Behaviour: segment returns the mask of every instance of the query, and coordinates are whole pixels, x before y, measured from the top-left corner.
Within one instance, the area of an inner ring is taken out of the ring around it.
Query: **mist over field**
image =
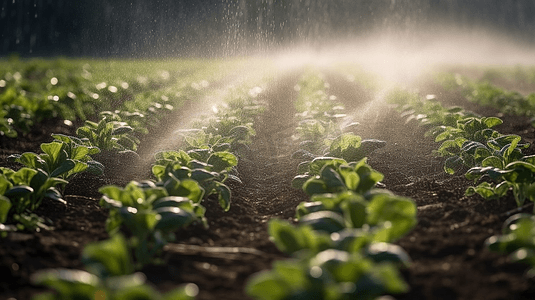
[[[320,52],[366,43],[383,45],[387,47],[408,47],[399,51],[427,48],[432,44],[457,41],[467,48],[486,46],[498,52],[514,43],[517,48],[528,47],[535,43],[535,2],[529,0],[473,1],[453,0],[335,0],[331,1],[309,0],[216,0],[194,1],[156,0],[152,1],[136,0],[87,0],[77,1],[5,0],[0,5],[0,56],[7,56],[14,53],[25,56],[160,57],[216,57],[234,55],[247,55],[293,49]],[[481,43],[484,38],[493,39],[492,43]]]

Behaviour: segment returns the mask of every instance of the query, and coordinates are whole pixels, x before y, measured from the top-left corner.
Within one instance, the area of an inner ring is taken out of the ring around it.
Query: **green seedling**
[[[130,247],[133,249],[137,264],[141,266],[156,261],[164,246],[175,239],[174,232],[195,222],[199,222],[207,226],[204,207],[197,203],[199,199],[195,190],[202,190],[195,181],[191,180],[176,181],[178,185],[169,190],[165,184],[159,186],[150,181],[140,182],[131,182],[124,188],[113,186],[105,186],[99,190],[103,195],[100,204],[111,211],[106,224],[108,232],[113,235],[122,230],[127,232],[132,236],[129,240]]]
[[[198,287],[193,284],[187,284],[163,295],[156,291],[153,287],[146,283],[146,276],[141,273],[133,273],[127,242],[121,235],[116,235],[107,240],[90,244],[85,247],[82,255],[82,259],[86,265],[88,271],[65,269],[53,269],[43,270],[33,274],[31,279],[33,284],[47,286],[55,291],[37,295],[32,299],[39,300],[63,299],[68,300],[99,299],[122,300],[137,299],[160,300],[193,300],[198,292]]]
[[[487,239],[485,243],[492,251],[510,253],[510,259],[515,262],[520,262],[528,264],[531,268],[528,272],[531,276],[535,275],[535,217],[531,214],[516,214],[506,220],[503,227],[502,234],[493,236]]]
[[[96,147],[102,150],[127,151],[136,151],[139,143],[139,139],[133,135],[134,129],[125,122],[114,121],[110,121],[105,117],[98,122],[86,121],[84,126],[78,128],[76,132],[78,136],[91,146]]]

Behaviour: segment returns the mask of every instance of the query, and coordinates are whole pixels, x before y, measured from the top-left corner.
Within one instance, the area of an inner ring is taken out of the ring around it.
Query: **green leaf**
[[[34,169],[39,168],[41,167],[43,162],[41,158],[36,153],[30,152],[26,152],[20,155],[13,155],[9,156],[9,158],[30,168]]]
[[[82,255],[82,259],[88,270],[102,278],[113,276],[127,275],[133,273],[133,266],[125,238],[121,234],[116,234],[105,240],[99,242],[91,243],[85,246]]]
[[[339,214],[331,211],[320,211],[308,214],[304,216],[299,220],[300,224],[307,225],[311,226],[314,230],[320,231],[324,231],[328,233],[331,233],[339,231],[345,228],[345,221],[343,217]]]
[[[10,199],[3,195],[0,195],[0,224],[4,223],[7,219],[8,214],[10,209],[12,205]]]
[[[119,135],[131,133],[133,132],[133,128],[129,126],[122,126],[114,129],[113,130],[111,133],[113,135]]]
[[[310,175],[319,175],[323,167],[328,164],[337,167],[343,164],[346,164],[346,161],[340,158],[330,157],[317,157],[310,162],[309,167]]]
[[[310,179],[306,181],[302,188],[309,196],[317,194],[329,193],[328,188],[325,183],[321,180],[316,178],[310,178]]]
[[[303,237],[298,228],[293,226],[286,221],[278,219],[271,219],[268,224],[268,231],[271,238],[279,250],[286,253],[291,254],[304,248],[305,248],[306,244]]]
[[[400,246],[392,244],[386,243],[374,243],[367,247],[365,251],[367,257],[372,259],[375,263],[382,263],[386,262],[393,263],[398,266],[408,267],[411,262],[409,255]]]
[[[238,164],[238,161],[235,155],[229,152],[224,151],[226,152],[218,152],[212,153],[208,159],[207,163],[213,166],[212,171],[216,172],[220,172],[226,170],[226,171],[230,171],[230,169]]]
[[[27,197],[34,192],[34,189],[28,186],[14,186],[4,193],[4,197],[5,196],[11,199],[18,199]]]
[[[43,152],[47,154],[50,158],[50,162],[53,164],[57,163],[65,146],[65,144],[60,142],[52,142],[50,143],[45,143],[41,144],[41,148]]]
[[[264,300],[282,300],[287,298],[291,291],[290,287],[285,281],[280,279],[275,272],[269,271],[262,271],[253,275],[248,281],[246,287],[246,293],[250,296],[257,299]]]
[[[322,169],[320,177],[324,182],[329,190],[337,189],[342,188],[340,189],[344,189],[346,188],[344,182],[344,181],[332,166],[328,165],[327,165]]]
[[[366,220],[367,211],[366,210],[367,204],[364,199],[360,199],[356,196],[355,198],[344,201],[341,206],[344,216],[346,223],[351,225],[347,227],[360,228],[365,224]]]
[[[500,119],[496,117],[485,117],[487,118],[482,118],[482,122],[489,128],[499,125],[503,124],[503,121]]]
[[[330,146],[329,150],[330,152],[330,156],[338,157],[342,158],[347,161],[355,161],[361,159],[360,154],[359,147],[361,146],[361,142],[362,138],[352,133],[346,133],[339,136],[333,140]]]
[[[38,172],[37,170],[25,167],[20,169],[11,175],[10,179],[14,185],[30,185],[32,179]]]
[[[227,211],[230,209],[231,193],[230,188],[227,186],[221,183],[217,183],[216,188],[216,190],[218,194],[218,198],[220,206],[225,210],[223,211]]]
[[[155,230],[162,230],[166,232],[172,232],[178,229],[183,228],[187,226],[197,219],[193,213],[181,208],[175,207],[162,207],[155,210],[161,217],[161,218],[156,225]]]
[[[501,157],[493,156],[489,156],[484,159],[481,164],[482,167],[492,167],[502,169],[504,168],[503,159],[499,158]]]
[[[199,185],[196,181],[189,179],[179,180],[172,176],[168,178],[164,184],[164,186],[170,196],[181,196],[186,197],[190,199],[195,203],[199,203],[204,195],[204,191]]]
[[[416,206],[413,200],[391,194],[392,193],[383,192],[374,195],[367,206],[367,224],[380,226],[386,229],[388,233],[388,239],[383,242],[388,242],[396,240],[404,235],[417,224],[416,214],[417,212]]]
[[[58,177],[64,175],[75,168],[76,164],[73,160],[68,159],[68,160],[63,161],[56,169],[52,170],[49,176],[52,177]],[[85,165],[86,167],[88,166],[86,165]]]
[[[89,149],[87,146],[77,146],[72,148],[69,158],[73,160],[81,160],[85,158],[87,156],[85,155],[89,155],[90,150]]]

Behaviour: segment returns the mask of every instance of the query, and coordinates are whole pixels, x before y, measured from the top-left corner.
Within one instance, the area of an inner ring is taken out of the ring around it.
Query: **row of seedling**
[[[91,299],[99,295],[111,299],[130,299],[144,294],[151,299],[161,299],[160,295],[147,285],[142,274],[132,272],[146,263],[152,261],[167,239],[171,238],[173,229],[184,226],[196,219],[205,223],[203,208],[185,197],[173,197],[150,181],[140,183],[132,183],[124,189],[111,186],[102,188],[101,192],[106,193],[101,202],[105,206],[111,207],[107,226],[111,239],[88,246],[84,251],[83,257],[89,272],[74,270],[49,270],[34,275],[35,284],[43,284],[56,288],[57,294],[42,294],[37,299],[54,299],[59,296],[68,299]],[[2,223],[7,221],[15,225],[0,225],[4,236],[10,231],[21,230],[49,229],[42,218],[33,213],[44,199],[58,201],[64,203],[62,193],[65,187],[73,177],[85,171],[90,171],[98,175],[104,173],[105,167],[94,159],[101,151],[116,152],[135,151],[139,142],[138,135],[146,132],[148,123],[144,117],[150,114],[161,117],[164,115],[150,109],[155,106],[164,107],[158,100],[167,102],[165,110],[174,109],[169,102],[177,106],[182,105],[184,101],[180,98],[172,102],[162,96],[155,100],[143,95],[148,103],[146,112],[119,110],[113,112],[107,111],[100,113],[101,119],[97,122],[86,121],[85,125],[77,129],[77,136],[53,134],[54,142],[41,144],[42,154],[30,152],[10,156],[15,161],[25,166],[17,171],[7,168],[1,168],[2,197],[0,199],[0,215]],[[179,182],[178,180],[167,184],[176,193],[186,195],[188,190],[190,198],[201,199],[203,191],[197,182]],[[145,196],[151,200],[160,200],[154,206],[161,209],[158,214],[143,213],[135,214],[136,204],[142,205],[141,201]],[[166,299],[189,299],[196,293],[194,284],[170,293]],[[133,235],[128,240],[119,233],[115,235],[123,223]],[[121,201],[133,204],[131,207],[120,205]],[[147,228],[154,231],[158,225],[158,232],[147,232]],[[131,250],[135,259],[130,260]],[[179,202],[182,208],[176,207]]]
[[[300,92],[296,104],[299,127],[296,132],[301,141],[301,149],[294,154],[294,158],[302,161],[298,171],[300,175],[296,176],[292,183],[294,187],[302,189],[310,196],[310,201],[300,203],[296,209],[295,224],[279,219],[270,220],[268,229],[271,238],[281,251],[292,257],[288,259],[274,262],[272,269],[255,274],[248,282],[247,293],[258,299],[375,299],[380,295],[406,292],[408,287],[399,274],[398,267],[407,266],[410,260],[402,248],[391,243],[403,236],[416,225],[416,206],[413,200],[397,196],[386,190],[376,188],[384,176],[367,165],[365,156],[374,149],[364,149],[361,138],[351,133],[343,133],[338,121],[343,119],[343,106],[335,98],[328,95],[328,86],[316,72],[308,71],[297,86]],[[379,148],[384,142],[372,140]],[[309,135],[311,126],[317,133]],[[353,124],[345,131],[357,125]]]
[[[402,90],[394,90],[387,96],[389,102],[397,105],[399,110],[403,116],[407,117],[407,121],[418,120],[421,125],[428,127],[426,135],[432,136],[437,143],[441,143],[435,153],[440,156],[445,157],[444,169],[448,174],[463,173],[466,178],[480,184],[467,188],[466,196],[477,194],[487,200],[504,198],[511,191],[518,207],[522,207],[526,200],[535,201],[535,155],[525,155],[522,151],[530,145],[521,142],[521,137],[513,134],[504,135],[492,128],[503,123],[501,119],[494,117],[480,117],[459,107],[444,108],[434,96],[428,95],[425,99],[421,99],[417,94]],[[525,261],[535,268],[535,220],[532,214],[520,214],[512,217],[505,222],[502,236],[495,236],[488,239],[487,243],[491,249],[509,252],[513,252],[512,256],[515,261]]]
[[[100,111],[126,110],[132,112],[136,110],[150,112],[146,98],[152,96],[172,98],[184,97],[207,84],[203,77],[215,77],[219,74],[210,74],[222,63],[178,62],[171,64],[166,62],[98,61],[69,60],[65,59],[52,60],[31,59],[33,60],[24,60],[0,61],[2,68],[0,72],[0,134],[9,137],[15,137],[20,134],[24,135],[30,132],[34,126],[47,119],[58,118],[70,126],[74,120],[82,120],[95,119]],[[191,82],[189,93],[184,86],[176,86],[182,82]],[[151,108],[156,110],[170,104],[164,103]],[[166,93],[165,89],[173,91],[175,93]],[[181,90],[182,94],[177,94],[177,90]],[[124,106],[127,101],[130,105]],[[159,93],[154,91],[165,91]],[[152,64],[152,68],[147,69]]]
[[[110,235],[110,239],[85,246],[82,258],[86,265],[86,271],[76,270],[48,270],[35,274],[34,281],[54,288],[57,293],[48,295],[58,295],[67,299],[91,298],[100,293],[107,299],[190,299],[196,296],[198,289],[195,284],[188,284],[164,296],[160,295],[150,286],[144,283],[144,275],[138,271],[148,264],[163,263],[162,255],[165,245],[175,240],[175,232],[194,223],[208,227],[203,201],[217,200],[225,211],[230,208],[231,192],[225,181],[230,180],[241,181],[234,173],[238,162],[235,153],[245,147],[254,133],[251,122],[254,116],[263,110],[263,106],[251,97],[244,96],[221,107],[216,114],[199,122],[199,128],[183,131],[183,141],[181,149],[158,152],[155,156],[155,162],[151,169],[155,179],[138,182],[134,180],[123,187],[113,185],[101,187],[100,191],[103,195],[99,203],[110,212],[105,226]]]
[[[505,114],[517,115],[531,117],[531,124],[535,127],[535,92],[525,96],[515,91],[509,91],[499,87],[487,81],[475,81],[456,73],[442,73],[437,76],[437,81],[442,84],[445,88],[460,91],[464,97],[470,101],[480,105],[492,107]]]
[[[42,153],[29,152],[10,156],[10,159],[25,166],[18,170],[2,167],[0,177],[0,204],[0,232],[19,230],[33,230],[48,227],[44,220],[33,213],[45,198],[65,203],[62,195],[67,183],[80,173],[86,171],[98,175],[103,174],[105,166],[99,161],[103,158],[112,155],[116,152],[131,152],[134,156],[139,142],[139,137],[148,132],[148,127],[156,123],[158,119],[175,108],[183,105],[187,98],[172,96],[170,91],[159,91],[156,98],[145,93],[141,93],[124,102],[121,110],[109,111],[103,111],[99,113],[99,121],[95,122],[86,119],[84,126],[79,127],[76,131],[76,136],[71,136],[60,134],[52,134],[53,141],[49,143],[44,143],[40,146]],[[30,63],[26,69],[29,76],[40,69]],[[186,86],[181,90],[177,88],[174,93],[181,92],[194,95]],[[102,102],[111,101],[108,97]],[[138,107],[133,110],[128,107]],[[15,225],[5,225],[6,222]],[[139,107],[146,108],[141,111]]]

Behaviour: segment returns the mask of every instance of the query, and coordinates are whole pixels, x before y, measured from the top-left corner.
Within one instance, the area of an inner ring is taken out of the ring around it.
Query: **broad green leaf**
[[[3,175],[0,175],[0,195],[2,195],[14,185],[7,179],[5,175],[1,174]]]
[[[218,198],[220,206],[225,210],[223,211],[227,211],[230,209],[231,193],[229,187],[221,183],[217,183],[216,188],[216,190],[218,194]]]
[[[482,167],[492,167],[502,169],[504,168],[503,161],[502,159],[496,156],[489,156],[484,159],[481,164]]]
[[[160,221],[160,217],[155,211],[149,210],[144,210],[142,209],[138,210],[131,207],[123,207],[119,209],[119,213],[123,220],[123,222],[126,226],[134,235],[143,237],[154,229],[156,224]]]
[[[166,172],[167,168],[165,166],[159,165],[153,165],[152,168],[152,173],[156,178],[158,180],[163,180],[167,173]]]
[[[299,220],[300,224],[307,225],[311,226],[314,230],[320,231],[324,231],[330,233],[336,232],[341,230],[345,228],[345,221],[343,217],[339,214],[331,211],[321,211],[317,212],[314,212],[304,216]]]
[[[37,170],[25,167],[20,169],[11,175],[10,179],[14,185],[30,185],[32,179],[38,172]]]
[[[500,119],[496,117],[485,117],[487,118],[482,118],[482,122],[489,128],[499,125],[503,124],[503,121]]]
[[[10,199],[3,195],[0,195],[0,224],[4,223],[7,219],[8,214],[10,209],[12,205]]]
[[[346,224],[350,225],[347,227],[360,228],[365,224],[366,220],[367,211],[366,210],[367,203],[362,199],[349,199],[341,204],[341,209],[342,207],[344,217],[346,221]]]
[[[326,206],[320,201],[316,201],[312,202],[301,202],[296,208],[296,218],[298,219],[305,215],[313,212],[327,210]]]
[[[41,148],[43,152],[47,154],[50,158],[50,159],[53,164],[57,163],[60,157],[65,146],[66,145],[60,142],[52,142],[50,143],[45,143],[41,144]]]
[[[181,180],[181,181],[177,179],[173,176],[169,177],[164,184],[164,186],[170,196],[181,196],[186,197],[190,199],[194,202],[199,203],[204,195],[204,191],[199,185],[196,181],[189,179]]]
[[[186,197],[172,196],[166,196],[168,197],[163,197],[156,200],[152,203],[153,209],[161,208],[162,207],[176,207],[181,208],[187,210],[193,211],[194,209],[193,203],[190,199]]]
[[[346,188],[344,182],[344,181],[332,166],[327,165],[322,169],[321,173],[320,178],[326,185],[329,190],[338,189],[344,189]]]
[[[279,278],[275,272],[265,270],[255,274],[248,280],[246,287],[246,293],[250,296],[257,299],[264,300],[281,300],[286,299],[291,292],[291,287],[283,280]]]
[[[387,262],[392,263],[398,266],[408,267],[411,262],[411,260],[409,256],[405,250],[399,246],[394,244],[384,243],[374,243],[365,249],[366,255],[367,257],[372,259],[375,263],[382,263]]]
[[[212,171],[216,172],[220,172],[226,170],[226,171],[230,171],[230,169],[238,164],[238,161],[235,155],[229,152],[214,152],[216,153],[212,153],[208,159],[207,163],[213,166]]]
[[[75,146],[77,147],[73,147],[70,154],[72,156],[68,157],[73,160],[81,160],[85,158],[87,154],[88,156],[89,154],[89,148],[86,146]]]
[[[72,170],[76,167],[76,163],[72,160],[68,159],[64,161],[56,168],[57,169],[51,170],[50,177],[58,177],[64,175],[66,175],[66,173]],[[86,164],[84,169],[88,167],[87,166]]]
[[[119,135],[131,133],[133,132],[133,128],[129,126],[122,126],[114,129],[113,130],[111,133],[113,135]]]
[[[367,207],[367,223],[371,225],[376,225],[381,226],[388,230],[389,234],[389,241],[394,241],[406,234],[411,229],[415,226],[417,222],[416,215],[417,211],[415,203],[410,199],[384,192],[373,196]]]
[[[341,165],[346,163],[346,161],[340,158],[330,157],[317,157],[310,162],[309,167],[310,175],[319,175],[323,167],[327,164],[333,165],[333,166],[337,167]]]
[[[277,219],[272,219],[269,221],[268,230],[271,238],[277,247],[277,248],[286,253],[291,254],[304,248],[306,244],[298,228],[290,224],[286,221]]]
[[[318,194],[328,193],[329,192],[328,188],[325,183],[321,180],[316,178],[310,178],[310,179],[306,181],[302,188],[309,196],[313,195]]]
[[[360,163],[355,166],[355,169],[360,179],[359,181],[359,185],[356,192],[363,194],[367,193],[370,190],[379,182],[383,180],[384,176],[383,174],[373,169],[366,163],[364,158]]]
[[[4,197],[5,196],[11,199],[18,199],[27,197],[34,192],[34,189],[28,186],[14,186],[4,193]]]
[[[88,270],[102,278],[113,276],[127,275],[133,273],[133,267],[126,239],[120,234],[116,234],[106,240],[89,244],[85,246],[82,254],[82,258]]]
[[[155,229],[158,230],[162,230],[166,232],[172,232],[187,226],[197,219],[193,213],[181,208],[175,207],[162,207],[155,210],[162,218],[157,222]]]
[[[360,158],[359,155],[360,154],[359,147],[361,146],[361,142],[362,138],[358,136],[351,133],[345,133],[334,139],[331,144],[329,149],[331,156],[338,157],[342,158],[347,161],[355,161]]]
[[[208,181],[213,180],[216,176],[220,175],[219,174],[215,172],[211,172],[203,169],[196,169],[191,171],[191,179],[192,179],[200,183],[204,181]]]

